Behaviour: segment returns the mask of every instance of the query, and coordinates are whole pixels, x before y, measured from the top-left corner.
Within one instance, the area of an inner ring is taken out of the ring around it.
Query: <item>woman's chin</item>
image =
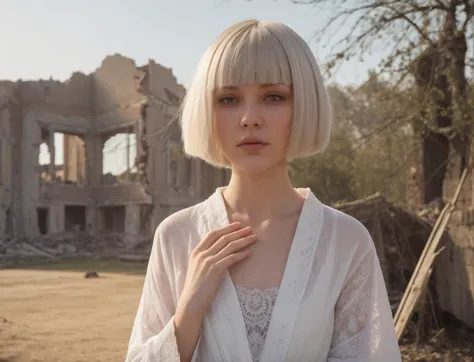
[[[267,157],[263,157],[259,156],[260,157],[248,157],[240,158],[232,163],[232,168],[237,169],[242,172],[249,173],[259,173],[266,172],[281,165],[281,161],[273,159],[268,159]]]

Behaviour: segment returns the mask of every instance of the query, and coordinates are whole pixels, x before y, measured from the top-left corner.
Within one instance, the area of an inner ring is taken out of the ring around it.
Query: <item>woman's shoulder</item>
[[[156,235],[162,237],[184,234],[188,234],[194,229],[202,222],[203,206],[203,202],[181,209],[172,213],[161,221],[156,230]]]
[[[324,227],[329,227],[333,229],[332,235],[334,240],[339,244],[343,243],[349,246],[356,246],[360,249],[361,248],[367,250],[367,251],[373,247],[373,241],[370,233],[365,225],[359,220],[353,216],[338,209],[332,206],[324,205],[325,213],[324,211],[325,219]]]

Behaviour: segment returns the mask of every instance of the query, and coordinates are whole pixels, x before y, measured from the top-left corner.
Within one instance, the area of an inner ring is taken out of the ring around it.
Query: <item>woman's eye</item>
[[[267,99],[271,101],[280,101],[284,100],[284,97],[281,96],[277,94],[271,94],[266,97],[266,99]]]
[[[237,101],[235,97],[231,96],[227,96],[223,97],[220,97],[218,100],[219,103],[226,104],[231,104],[236,102]]]

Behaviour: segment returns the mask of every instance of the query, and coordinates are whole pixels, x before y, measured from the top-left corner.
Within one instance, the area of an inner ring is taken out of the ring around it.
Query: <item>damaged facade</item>
[[[439,305],[442,310],[449,313],[470,327],[474,328],[474,195],[474,174],[471,169],[467,176],[447,228],[447,237],[443,239],[444,250],[436,257],[435,276]],[[446,202],[452,198],[460,180],[464,169],[470,163],[474,156],[474,148],[471,144],[467,149],[466,154],[460,152],[452,143],[443,183],[443,196],[432,201],[431,206],[441,210]],[[419,144],[414,163],[417,167],[412,167],[408,181],[408,199],[411,203],[419,205],[423,204],[423,194],[424,182],[422,172],[422,152]]]
[[[437,285],[439,292],[439,302],[442,309],[448,312],[474,329],[474,200],[473,196],[474,174],[471,169],[465,181],[448,227],[449,241],[445,241],[444,245],[445,249],[438,257],[436,275]],[[443,188],[443,199],[448,200],[452,199],[464,169],[468,161],[474,157],[474,149],[471,145],[466,155],[457,153],[455,149],[451,148],[450,162],[447,167]]]
[[[138,68],[133,61],[118,54],[106,58],[93,74],[74,73],[67,82],[41,81],[0,82],[0,233],[28,238],[67,231],[83,231],[93,234],[109,231],[132,233],[152,233],[160,221],[170,213],[199,202],[229,180],[228,170],[214,168],[199,160],[185,158],[181,148],[179,128],[171,120],[175,117],[184,89],[177,81],[170,70],[152,61]]]

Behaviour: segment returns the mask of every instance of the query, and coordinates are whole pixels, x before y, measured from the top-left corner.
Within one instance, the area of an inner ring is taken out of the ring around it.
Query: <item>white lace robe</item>
[[[401,360],[391,312],[378,258],[371,238],[365,227],[355,219],[323,204],[307,189],[299,189],[306,197],[276,300],[259,362],[299,361],[332,362],[344,361],[361,362],[397,362]],[[184,284],[188,259],[191,251],[208,231],[229,223],[220,187],[210,198],[199,204],[173,214],[162,222],[156,232],[140,303],[130,339],[126,362],[180,361],[174,330],[174,312]],[[194,352],[193,361],[206,362],[251,362],[252,358],[245,325],[236,290],[228,272],[204,320],[199,341]]]

